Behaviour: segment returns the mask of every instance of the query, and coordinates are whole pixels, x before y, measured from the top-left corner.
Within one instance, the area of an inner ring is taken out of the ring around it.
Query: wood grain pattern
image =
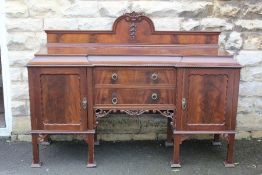
[[[37,53],[35,58],[28,64],[30,104],[32,132],[33,166],[40,166],[38,140],[40,135],[59,134],[83,134],[88,145],[88,167],[96,166],[94,158],[94,142],[97,123],[96,118],[96,111],[137,111],[155,111],[172,110],[173,114],[169,116],[172,129],[168,126],[168,141],[174,140],[174,146],[171,167],[180,167],[180,157],[181,145],[184,139],[182,135],[193,134],[215,134],[216,138],[221,134],[227,134],[228,151],[225,163],[227,167],[233,165],[234,142],[236,123],[237,104],[241,65],[227,52],[219,49],[218,42],[219,32],[181,32],[155,31],[153,22],[143,14],[130,13],[121,16],[114,22],[112,31],[70,31],[58,30],[46,31],[48,43]],[[112,78],[113,74],[117,74],[117,78]],[[153,73],[157,78],[152,79]]]
[[[132,43],[155,44],[216,44],[218,41],[218,37],[221,32],[178,32],[160,31],[156,31],[153,23],[151,19],[146,16],[142,15],[140,20],[136,24],[136,35],[135,39],[131,39],[129,34],[131,22],[127,21],[128,13],[117,18],[114,23],[111,31],[80,31],[49,30],[46,31],[47,35],[47,39],[48,43],[117,43],[121,44],[126,43]]]
[[[112,104],[112,98],[117,98],[117,104],[114,105],[129,104],[174,104],[174,100],[175,94],[173,89],[138,89],[140,88],[134,89],[130,89],[126,88],[122,89],[109,89],[103,88],[105,89],[96,89],[95,102],[95,104],[99,105],[100,104]],[[156,100],[153,100],[151,96],[155,93],[158,96]]]
[[[230,124],[227,116],[228,114],[227,106],[230,106],[231,102],[230,101],[231,99],[227,96],[232,92],[229,88],[229,82],[233,81],[232,76],[232,72],[225,70],[214,69],[210,70],[206,69],[188,69],[185,75],[184,80],[185,81],[184,96],[187,101],[187,108],[185,112],[184,110],[185,115],[183,119],[184,125],[184,129],[189,130],[222,130],[229,129]]]
[[[157,67],[146,68],[146,67],[137,68],[129,67],[121,68],[117,67],[113,68],[103,67],[99,67],[101,68],[96,68],[94,69],[95,79],[95,84],[108,84],[135,85],[153,85],[166,84],[175,85],[175,69],[171,68],[165,68],[165,69]],[[112,77],[113,74],[116,74],[117,77],[115,81]]]

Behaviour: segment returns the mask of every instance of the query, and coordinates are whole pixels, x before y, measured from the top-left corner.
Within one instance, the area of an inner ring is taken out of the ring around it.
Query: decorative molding
[[[163,116],[165,116],[165,117],[173,119],[175,111],[176,110],[155,110],[158,112]]]
[[[142,110],[144,109],[138,110],[140,109],[124,110],[108,109],[107,110],[101,109],[96,109],[95,115],[96,113],[96,118],[100,118],[107,117],[111,112],[115,112],[119,111],[123,113],[125,113],[131,116],[139,116],[145,113],[149,113],[150,112],[154,113],[158,113],[163,116],[168,118],[173,119],[175,112],[175,110]]]
[[[96,109],[95,115],[96,113],[96,118],[100,118],[105,117],[114,110],[106,110],[100,109]]]
[[[149,112],[149,110],[120,110],[120,112],[123,112],[131,116],[139,116],[143,114],[144,113]]]
[[[138,23],[142,21],[142,16],[144,16],[144,13],[138,13],[134,11],[130,13],[126,13],[124,14],[125,18],[125,21],[130,23],[129,30],[129,34],[130,40],[134,40],[136,39],[136,35],[137,27],[136,23]]]

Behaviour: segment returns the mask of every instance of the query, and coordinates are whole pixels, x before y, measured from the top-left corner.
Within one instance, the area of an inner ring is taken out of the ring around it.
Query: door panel
[[[66,68],[57,73],[55,69],[48,68],[44,69],[43,67],[40,77],[41,101],[42,120],[44,129],[57,130],[78,130],[86,128],[86,120],[87,112],[81,108],[81,101],[86,95],[86,90],[85,86],[86,78],[86,70],[70,68]]]
[[[229,123],[227,109],[231,102],[228,96],[230,88],[228,88],[229,84],[230,73],[224,70],[193,69],[189,69],[185,74],[184,81],[184,97],[187,103],[187,107],[184,111],[184,115],[183,120],[184,128],[188,130],[224,130]]]

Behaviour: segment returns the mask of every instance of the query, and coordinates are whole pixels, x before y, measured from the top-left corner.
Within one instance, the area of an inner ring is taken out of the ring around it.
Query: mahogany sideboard
[[[241,66],[234,60],[232,55],[219,49],[218,40],[220,32],[189,32],[155,31],[152,20],[141,13],[131,12],[118,17],[114,23],[112,31],[79,31],[47,30],[47,44],[36,54],[34,59],[30,61],[28,65],[32,135],[33,157],[32,167],[40,167],[39,152],[39,142],[52,134],[81,134],[85,139],[88,145],[88,160],[87,167],[95,167],[94,154],[95,133],[99,118],[108,116],[109,113],[118,112],[126,113],[132,116],[138,116],[144,113],[158,113],[168,119],[167,136],[167,141],[174,143],[171,167],[180,167],[180,146],[186,135],[191,134],[214,134],[214,141],[218,141],[222,135],[227,141],[227,154],[224,162],[226,167],[234,166],[233,157],[236,128],[236,118],[240,72]]]

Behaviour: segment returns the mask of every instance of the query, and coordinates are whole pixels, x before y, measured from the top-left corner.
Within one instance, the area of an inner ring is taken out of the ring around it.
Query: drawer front
[[[96,89],[95,102],[96,105],[102,104],[113,105],[134,104],[174,104],[175,94],[175,93],[174,89],[116,89],[113,88],[109,89]]]
[[[96,68],[94,73],[95,77],[95,84],[135,84],[139,85],[143,84],[145,85],[164,84],[175,85],[176,76],[175,75],[175,69],[169,68],[133,68],[126,67],[122,68]]]

